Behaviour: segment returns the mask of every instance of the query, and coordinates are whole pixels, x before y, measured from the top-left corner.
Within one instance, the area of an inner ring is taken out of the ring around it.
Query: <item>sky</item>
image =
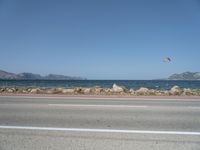
[[[0,0],[0,69],[15,73],[28,72],[37,73],[45,75],[50,73],[85,77],[89,79],[154,79],[164,78],[174,73],[179,73],[187,71],[197,72],[200,71],[200,0],[101,0]],[[169,57],[173,60],[169,63],[162,62],[164,57]]]

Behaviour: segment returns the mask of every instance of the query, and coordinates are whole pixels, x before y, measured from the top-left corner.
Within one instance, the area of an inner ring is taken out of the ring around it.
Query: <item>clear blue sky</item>
[[[200,0],[0,0],[0,69],[16,73],[27,72],[39,73],[43,75],[50,73],[60,74],[85,77],[89,79],[149,79],[162,78],[174,73],[178,73],[186,71],[200,71]],[[165,63],[161,60],[167,56],[172,58],[172,63]]]

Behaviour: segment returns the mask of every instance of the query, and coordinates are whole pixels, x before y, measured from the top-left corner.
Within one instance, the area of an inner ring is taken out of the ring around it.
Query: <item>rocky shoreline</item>
[[[96,87],[88,88],[78,87],[70,89],[64,88],[41,88],[21,87],[0,87],[0,94],[52,94],[71,95],[113,95],[132,96],[200,96],[200,89],[191,89],[181,88],[177,86],[172,87],[170,90],[160,90],[150,89],[143,87],[140,88],[136,90],[132,89],[128,89],[122,86],[119,86],[115,84],[114,83],[112,88],[106,88]]]

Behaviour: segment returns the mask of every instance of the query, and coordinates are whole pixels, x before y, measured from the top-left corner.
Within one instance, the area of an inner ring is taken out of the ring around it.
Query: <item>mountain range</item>
[[[178,74],[174,74],[172,75],[168,78],[166,79],[171,80],[200,80],[200,72],[185,72]]]
[[[0,71],[0,79],[6,79],[21,80],[85,80],[85,78],[79,77],[66,76],[64,75],[51,74],[44,76],[39,75],[41,74],[25,73],[21,73],[17,74],[8,72],[1,70]]]
[[[22,80],[84,80],[87,78],[77,77],[67,76],[63,75],[51,74],[44,76],[39,75],[41,74],[27,73],[21,73],[17,74],[8,72],[1,70],[0,71],[0,79],[5,79]],[[177,74],[173,74],[167,78],[162,80],[200,80],[200,72],[182,72],[184,73]]]

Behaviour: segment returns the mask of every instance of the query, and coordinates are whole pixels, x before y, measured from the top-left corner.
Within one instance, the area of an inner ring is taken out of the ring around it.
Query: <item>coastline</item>
[[[154,97],[200,97],[200,89],[198,89],[180,88],[179,86],[174,86],[169,90],[162,90],[150,89],[143,87],[140,88],[136,90],[132,89],[128,89],[125,87],[114,84],[112,88],[90,87],[92,88],[77,87],[75,88],[46,88],[16,87],[0,87],[0,95],[19,95],[24,96],[22,95],[29,96],[36,96],[34,95],[41,96],[64,96],[62,97],[69,96],[79,96],[108,97],[143,97],[141,96],[149,97],[147,96]]]

